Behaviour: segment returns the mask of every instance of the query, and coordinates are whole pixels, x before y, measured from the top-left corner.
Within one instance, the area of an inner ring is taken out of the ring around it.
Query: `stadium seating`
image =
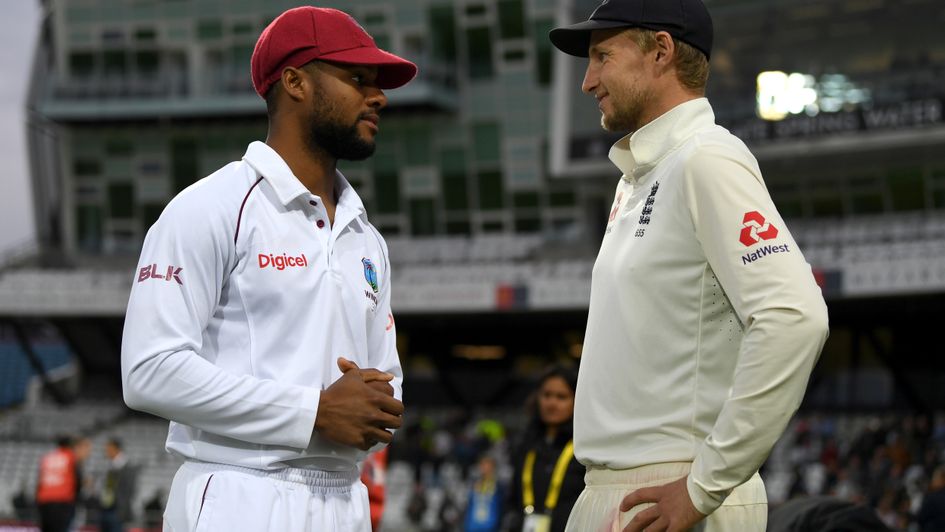
[[[82,401],[67,407],[44,405],[9,412],[0,419],[0,494],[0,516],[12,514],[11,498],[23,488],[30,497],[35,491],[38,459],[53,448],[55,437],[61,434],[89,434],[94,450],[83,467],[84,473],[90,480],[92,494],[99,491],[107,466],[104,450],[106,441],[112,437],[120,438],[129,459],[138,469],[138,484],[132,504],[136,514],[140,516],[145,503],[159,490],[165,497],[172,478],[181,461],[166,453],[164,447],[168,422],[155,418],[132,415],[118,397],[111,401]]]
[[[25,399],[28,386],[35,373],[20,345],[11,340],[0,340],[0,408],[20,403]],[[32,346],[46,372],[63,368],[72,364],[72,357],[66,345],[60,342],[47,343],[43,342]],[[0,420],[0,435],[3,434],[3,424]]]

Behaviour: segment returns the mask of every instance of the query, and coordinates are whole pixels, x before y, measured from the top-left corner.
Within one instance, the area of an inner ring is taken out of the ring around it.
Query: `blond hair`
[[[707,57],[702,52],[685,42],[673,37],[673,41],[676,49],[675,58],[675,63],[677,78],[683,86],[691,90],[704,92],[709,74],[709,65]],[[639,47],[645,53],[651,51],[656,45],[656,31],[642,28],[630,28],[626,33]]]

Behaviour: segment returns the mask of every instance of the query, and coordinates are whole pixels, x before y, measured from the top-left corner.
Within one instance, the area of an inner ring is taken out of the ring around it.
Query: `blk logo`
[[[757,211],[751,211],[744,214],[743,225],[739,239],[742,244],[747,247],[753,246],[762,240],[770,240],[778,237],[778,229],[774,226],[766,221],[764,217]]]
[[[180,275],[182,268],[173,266],[173,265],[167,267],[166,270],[158,270],[158,266],[155,264],[143,267],[139,270],[138,281],[139,283],[149,279],[158,279],[166,281],[174,280],[181,285],[183,284]]]

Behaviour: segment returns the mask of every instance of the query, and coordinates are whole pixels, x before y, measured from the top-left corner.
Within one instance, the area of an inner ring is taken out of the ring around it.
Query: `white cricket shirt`
[[[623,469],[664,462],[694,462],[687,487],[697,509],[707,515],[720,505],[729,492],[756,472],[799,405],[811,371],[827,336],[827,309],[810,269],[766,191],[757,162],[741,141],[716,124],[708,100],[700,98],[679,105],[614,145],[609,156],[624,175],[618,184],[610,218],[593,271],[589,316],[577,388],[575,414],[575,454],[583,465]]]
[[[396,349],[394,321],[390,311],[390,269],[385,241],[367,219],[363,203],[339,171],[336,181],[337,204],[333,226],[320,198],[308,192],[276,152],[262,142],[252,142],[241,161],[233,162],[184,190],[170,202],[145,239],[126,315],[122,346],[122,372],[125,401],[133,407],[171,420],[166,446],[170,452],[192,459],[265,469],[289,466],[334,470],[352,469],[366,454],[356,449],[328,442],[313,433],[320,392],[341,377],[335,359],[345,356],[363,368],[374,368],[394,374],[395,397],[401,398],[402,373]]]

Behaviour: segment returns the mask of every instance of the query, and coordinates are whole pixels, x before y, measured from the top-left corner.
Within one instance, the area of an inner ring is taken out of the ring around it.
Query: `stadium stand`
[[[28,387],[32,379],[36,376],[37,372],[30,364],[20,345],[13,341],[0,338],[0,408],[21,403],[25,400]],[[74,370],[73,357],[67,346],[62,343],[39,343],[34,346],[35,352],[38,356],[42,371],[50,373],[60,373],[64,371]],[[3,434],[2,427],[0,423],[0,434]]]
[[[89,480],[92,493],[98,491],[108,464],[102,450],[110,437],[118,437],[123,443],[125,453],[137,469],[137,489],[132,505],[137,516],[143,517],[144,505],[157,492],[166,494],[173,476],[181,462],[164,451],[164,442],[167,432],[167,421],[131,413],[117,396],[110,400],[98,401],[82,400],[66,407],[54,405],[40,405],[11,411],[0,417],[0,478],[5,479],[0,485],[0,517],[13,515],[12,497],[22,489],[31,496],[35,490],[38,459],[54,447],[53,441],[58,434],[86,435],[92,440],[93,452],[83,466],[83,473]]]

